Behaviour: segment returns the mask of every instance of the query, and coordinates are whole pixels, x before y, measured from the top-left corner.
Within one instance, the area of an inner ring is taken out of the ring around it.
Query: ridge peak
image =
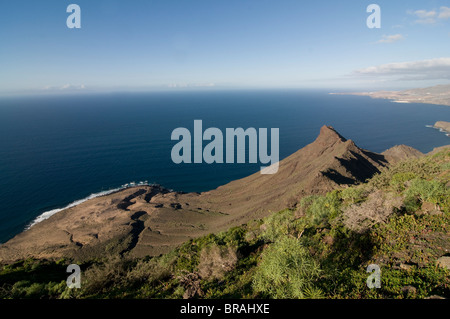
[[[341,141],[341,142],[345,142],[348,140],[341,135],[331,126],[329,126],[325,125],[321,127],[320,132],[315,142],[320,141],[326,141],[327,143]]]

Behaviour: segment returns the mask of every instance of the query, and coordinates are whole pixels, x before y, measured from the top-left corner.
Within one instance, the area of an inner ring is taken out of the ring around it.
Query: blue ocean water
[[[144,181],[160,184],[171,189],[188,192],[209,190],[235,179],[244,177],[259,170],[260,164],[173,164],[170,155],[175,142],[170,139],[172,129],[183,127],[193,130],[194,119],[203,119],[203,128],[218,127],[224,131],[228,127],[280,128],[280,158],[286,157],[314,140],[323,124],[331,125],[346,138],[354,140],[357,145],[378,153],[397,144],[406,144],[427,153],[435,147],[450,144],[450,138],[439,131],[425,127],[439,120],[450,121],[450,107],[420,104],[399,104],[384,100],[377,100],[366,97],[330,95],[322,91],[274,90],[268,91],[163,92],[159,93],[122,93],[95,95],[0,98],[0,242],[4,242],[20,232],[44,212],[63,207],[93,194],[117,188],[126,183]]]

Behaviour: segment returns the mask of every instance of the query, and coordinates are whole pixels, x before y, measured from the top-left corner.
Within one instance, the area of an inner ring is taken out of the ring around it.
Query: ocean
[[[125,187],[131,183],[159,184],[173,190],[189,192],[203,192],[259,171],[260,164],[174,164],[171,159],[171,150],[176,141],[171,141],[171,132],[178,127],[193,129],[194,119],[203,120],[203,130],[209,127],[228,128],[280,128],[280,160],[313,141],[317,136],[322,125],[331,125],[343,136],[354,141],[358,146],[376,152],[381,152],[395,145],[405,144],[427,153],[435,147],[450,144],[450,138],[437,130],[427,127],[439,120],[450,121],[450,107],[420,104],[402,104],[359,96],[330,95],[325,91],[281,90],[255,90],[251,91],[237,91],[126,93],[68,96],[6,97],[0,98],[0,244],[29,227],[34,222],[69,205],[75,205],[83,200]]]

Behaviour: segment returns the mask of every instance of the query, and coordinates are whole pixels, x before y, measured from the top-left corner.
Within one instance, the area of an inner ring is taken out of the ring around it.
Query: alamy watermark
[[[66,24],[69,29],[81,29],[81,9],[79,5],[75,4],[69,4],[66,10],[67,13],[70,13],[66,20]],[[381,28],[381,7],[377,4],[371,4],[367,6],[366,11],[367,13],[371,13],[367,19],[366,22],[367,27],[371,29],[376,28],[378,29]]]
[[[188,164],[193,163],[199,164],[204,162],[208,164],[217,163],[246,163],[246,146],[248,146],[248,163],[258,163],[258,155],[260,164],[268,164],[268,166],[261,166],[261,174],[274,174],[278,171],[279,165],[279,128],[270,128],[270,154],[268,154],[268,128],[262,128],[256,129],[251,127],[245,130],[242,128],[226,128],[225,133],[225,157],[224,154],[224,135],[220,129],[215,127],[207,128],[204,132],[202,120],[194,120],[194,124],[193,137],[189,129],[182,127],[174,129],[171,135],[171,139],[180,141],[174,145],[171,152],[171,158],[173,162],[177,164],[184,163]],[[203,141],[209,141],[209,142],[203,149]],[[193,159],[192,156],[192,143],[193,145]]]
[[[367,278],[366,285],[367,283],[368,288],[372,289],[375,288],[381,288],[381,271],[380,267],[376,264],[370,264],[367,268],[367,272],[372,274]]]
[[[66,24],[69,29],[73,29],[74,28],[78,29],[81,28],[81,9],[79,5],[75,4],[71,4],[67,7],[66,12],[68,13],[72,13],[67,17],[66,22]]]
[[[68,277],[66,281],[67,287],[72,289],[75,288],[81,288],[81,271],[80,267],[76,264],[71,264],[67,267],[66,272],[72,274],[68,276]]]
[[[377,4],[371,4],[366,8],[367,13],[371,13],[367,19],[366,22],[367,27],[371,29],[376,28],[378,29],[381,28],[381,9],[379,5]]]

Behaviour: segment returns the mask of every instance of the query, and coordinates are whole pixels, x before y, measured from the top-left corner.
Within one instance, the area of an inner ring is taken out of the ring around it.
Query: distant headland
[[[450,136],[450,122],[440,121],[439,121],[435,123],[433,127],[440,130],[445,132],[446,134],[447,132],[447,136]]]
[[[413,89],[401,91],[385,91],[367,92],[345,93],[331,93],[329,94],[344,95],[348,95],[369,96],[373,98],[389,99],[397,103],[419,103],[430,104],[443,105],[450,106],[450,85],[438,85],[433,87]]]

